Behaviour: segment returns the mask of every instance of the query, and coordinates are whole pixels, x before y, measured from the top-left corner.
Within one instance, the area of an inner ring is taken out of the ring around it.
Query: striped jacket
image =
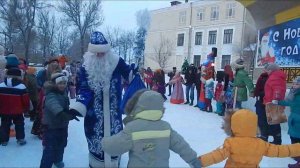
[[[30,102],[29,95],[25,86],[20,80],[13,78],[6,78],[0,85],[0,114],[3,115],[18,115],[23,114],[23,112],[29,111],[30,106]]]

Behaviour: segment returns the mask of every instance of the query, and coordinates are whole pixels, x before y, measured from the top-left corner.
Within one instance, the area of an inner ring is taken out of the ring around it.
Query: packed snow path
[[[169,122],[174,130],[181,134],[185,139],[198,154],[198,155],[206,153],[211,151],[222,145],[226,136],[221,128],[222,122],[222,118],[214,113],[208,113],[200,111],[199,109],[188,105],[178,105],[170,104],[168,100],[165,104],[166,110],[163,119]],[[25,129],[27,144],[24,146],[17,145],[15,138],[11,138],[7,147],[0,146],[0,167],[20,167],[24,168],[35,167],[39,167],[41,156],[42,158],[42,142],[36,137],[30,134],[32,124],[27,118],[25,124]],[[64,157],[65,166],[74,168],[77,167],[83,168],[88,167],[88,152],[86,140],[84,135],[83,122],[82,117],[80,123],[74,120],[70,122],[68,140],[68,144],[65,150]],[[277,168],[287,167],[287,163],[295,163],[291,158],[268,158],[264,157],[260,167],[268,167]],[[170,161],[170,167],[189,167],[176,153],[171,152]],[[283,144],[290,144],[290,140],[287,134],[287,124],[282,125]],[[123,154],[121,162],[121,167],[126,167],[128,160],[128,154]],[[251,98],[248,102],[243,104],[246,108],[254,109],[254,99]],[[223,162],[210,167],[223,167],[225,162]]]

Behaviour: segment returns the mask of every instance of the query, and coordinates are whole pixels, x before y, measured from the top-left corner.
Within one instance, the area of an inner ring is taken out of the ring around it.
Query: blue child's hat
[[[88,46],[88,51],[94,53],[105,53],[109,51],[110,47],[107,41],[102,33],[98,31],[96,31],[92,33],[90,38],[90,42]]]

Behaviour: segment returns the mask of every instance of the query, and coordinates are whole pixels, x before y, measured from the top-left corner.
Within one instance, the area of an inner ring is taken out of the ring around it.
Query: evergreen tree
[[[139,63],[143,64],[144,62],[144,58],[145,42],[145,37],[147,32],[145,28],[141,27],[137,30],[137,31],[135,39],[135,43],[134,52],[135,57]]]
[[[182,74],[185,74],[187,72],[189,65],[188,60],[185,58],[184,62],[181,69]]]

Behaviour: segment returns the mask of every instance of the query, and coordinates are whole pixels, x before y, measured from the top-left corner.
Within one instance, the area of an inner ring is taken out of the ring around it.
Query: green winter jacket
[[[55,129],[64,128],[68,127],[69,121],[62,113],[66,113],[69,109],[69,104],[70,104],[68,96],[63,92],[59,91],[52,83],[47,81],[44,85],[45,91],[46,91],[45,96],[45,102],[44,106],[42,123],[48,127],[50,129]]]
[[[247,72],[243,69],[238,69],[240,70],[237,70],[234,80],[234,88],[235,86],[238,90],[237,91],[237,96],[236,100],[239,101],[246,101],[248,100],[247,89],[248,88],[249,93],[253,93],[254,91],[254,86],[251,79],[249,77]]]
[[[163,113],[163,103],[164,101],[162,97],[159,93],[152,91],[145,91],[140,97],[133,110],[126,118],[126,122],[128,122],[124,130],[110,137],[104,137],[101,142],[104,151],[113,156],[117,156],[129,151],[129,156],[128,167],[169,167],[169,160],[170,154],[169,150],[179,154],[181,158],[194,167],[200,167],[200,162],[198,162],[196,153],[188,144],[177,132],[173,130],[168,122],[161,120]]]
[[[289,126],[288,133],[289,135],[295,138],[300,138],[300,89],[299,89],[295,92],[294,99],[291,101],[285,100],[279,101],[279,105],[286,106],[290,106],[291,112],[291,113],[288,119],[288,128]]]

